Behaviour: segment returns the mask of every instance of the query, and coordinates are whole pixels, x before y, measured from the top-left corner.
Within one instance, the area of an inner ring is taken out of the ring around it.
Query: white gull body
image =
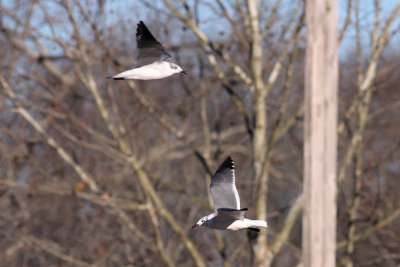
[[[256,231],[259,231],[258,227],[267,228],[267,222],[262,220],[252,220],[244,218],[247,208],[240,209],[240,200],[238,192],[235,185],[235,177],[234,164],[231,157],[227,157],[217,170],[212,179],[210,187],[210,191],[214,201],[215,210],[214,213],[205,216],[198,221],[192,228],[199,226],[203,226],[214,229],[225,230],[233,230],[248,229]]]
[[[112,76],[112,79],[116,80],[120,79],[124,79],[149,80],[160,79],[168,77],[176,73],[182,72],[182,69],[176,64],[165,61],[156,61],[156,62],[136,68],[130,69],[119,74]]]

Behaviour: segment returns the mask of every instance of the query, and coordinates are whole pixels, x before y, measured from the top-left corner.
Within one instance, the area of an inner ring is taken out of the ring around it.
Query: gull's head
[[[192,226],[192,229],[198,226],[200,226],[206,222],[207,220],[208,222],[208,216],[205,216],[201,218],[196,224]]]
[[[169,66],[170,64],[170,68],[173,73],[181,73],[187,75],[189,74],[178,65],[174,63],[170,63]]]

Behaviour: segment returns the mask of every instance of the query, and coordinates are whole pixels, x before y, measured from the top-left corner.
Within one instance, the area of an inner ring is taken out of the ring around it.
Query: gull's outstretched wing
[[[236,220],[243,220],[246,212],[249,209],[245,208],[238,210],[234,209],[220,208],[219,210],[218,208],[218,213],[216,217],[219,220],[231,219]]]
[[[137,26],[136,37],[137,47],[139,50],[135,67],[138,67],[152,63],[159,60],[164,60],[171,57],[171,55],[167,53],[162,45],[155,38],[151,33],[143,22],[144,21],[140,21]]]
[[[216,212],[222,208],[227,209],[240,210],[240,199],[235,184],[235,176],[234,165],[233,161],[229,155],[224,161],[217,170],[212,178],[210,187],[210,191],[214,201],[214,207]]]

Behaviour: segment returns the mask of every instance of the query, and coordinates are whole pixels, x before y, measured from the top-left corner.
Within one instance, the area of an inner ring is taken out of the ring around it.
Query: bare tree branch
[[[22,238],[24,239],[23,240],[32,246],[39,248],[44,251],[66,262],[79,266],[88,267],[93,267],[97,265],[92,264],[76,259],[61,252],[59,248],[55,248],[59,246],[53,243],[55,242],[46,241],[38,239],[32,236],[26,236]]]
[[[26,109],[22,106],[14,93],[11,88],[2,75],[0,75],[0,82],[2,86],[6,93],[14,103],[17,107],[17,112],[23,116],[35,129],[37,131],[42,135],[49,146],[56,150],[56,151],[62,159],[76,171],[79,176],[84,182],[88,184],[92,191],[97,192],[100,190],[97,184],[94,179],[89,176],[83,169],[80,165],[75,162],[74,161],[71,156],[67,153],[65,149],[56,142],[54,138],[48,135],[45,130],[40,123],[31,116]]]

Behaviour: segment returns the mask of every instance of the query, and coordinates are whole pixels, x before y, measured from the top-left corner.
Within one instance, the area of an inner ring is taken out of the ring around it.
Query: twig
[[[88,267],[92,267],[96,266],[95,264],[91,264],[74,258],[61,252],[58,248],[55,248],[55,246],[54,242],[46,241],[38,239],[32,236],[26,236],[22,239],[29,244],[41,249],[52,255],[69,263],[79,266]]]

